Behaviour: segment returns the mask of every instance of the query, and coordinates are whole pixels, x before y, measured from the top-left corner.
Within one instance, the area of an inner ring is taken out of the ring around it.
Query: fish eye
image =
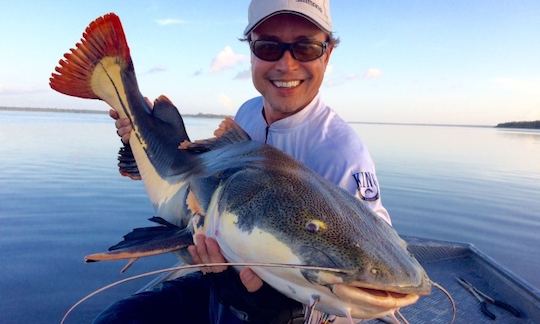
[[[327,228],[326,224],[322,221],[314,219],[306,223],[305,229],[310,233],[316,233]]]

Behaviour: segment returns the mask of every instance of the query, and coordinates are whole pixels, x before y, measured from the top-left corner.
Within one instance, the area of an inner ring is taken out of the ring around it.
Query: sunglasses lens
[[[275,41],[257,40],[251,42],[251,49],[257,58],[267,61],[275,61],[280,60],[286,50],[290,49],[292,55],[296,60],[304,62],[315,60],[323,55],[326,47],[326,43],[306,41],[302,41],[290,44]]]
[[[271,41],[259,40],[252,42],[252,50],[255,55],[259,58],[266,61],[276,61],[280,59],[285,49],[281,47],[279,42]]]
[[[314,60],[320,57],[324,53],[324,49],[322,45],[323,44],[311,42],[298,42],[293,44],[292,45],[292,50],[295,58],[300,61],[309,61]]]

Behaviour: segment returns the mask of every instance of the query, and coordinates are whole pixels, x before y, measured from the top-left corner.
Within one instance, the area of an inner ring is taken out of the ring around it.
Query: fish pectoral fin
[[[94,262],[108,260],[133,259],[177,251],[185,248],[189,245],[193,244],[192,232],[191,228],[181,228],[167,222],[161,218],[155,217],[151,219],[163,225],[135,229],[131,232],[125,235],[123,240],[114,246],[110,247],[108,251],[89,255],[85,257],[85,262]]]
[[[122,176],[126,176],[134,180],[141,180],[141,176],[135,159],[129,143],[125,143],[120,149],[118,153],[118,163],[119,171]]]

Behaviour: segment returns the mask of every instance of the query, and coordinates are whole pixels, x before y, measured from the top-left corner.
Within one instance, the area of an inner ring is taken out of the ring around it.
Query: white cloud
[[[247,56],[235,53],[230,46],[226,46],[223,50],[220,51],[217,55],[212,61],[210,69],[211,72],[219,72],[233,67],[248,60]]]
[[[330,87],[334,87],[343,85],[349,82],[351,82],[359,79],[360,77],[358,74],[354,73],[335,75],[333,75],[334,73],[332,69],[327,69],[327,70],[325,78],[325,86]]]
[[[220,94],[218,98],[219,103],[225,108],[229,111],[230,111],[236,108],[236,107],[232,99],[226,95],[224,94]]]
[[[154,66],[149,69],[144,73],[146,74],[153,74],[163,72],[165,72],[167,69],[163,66],[157,65],[159,66]]]
[[[333,66],[329,65],[326,70],[325,75],[325,83],[324,83],[326,87],[335,87],[343,85],[361,79],[368,80],[372,80],[381,78],[383,74],[382,70],[375,68],[370,68],[366,70],[363,74],[353,72],[345,74],[345,73],[335,70]]]
[[[162,26],[175,25],[185,24],[188,23],[184,20],[172,18],[165,18],[161,19],[156,19],[155,22],[160,25]]]
[[[364,74],[364,79],[376,79],[380,78],[383,74],[382,70],[381,70],[377,68],[368,68]]]
[[[236,80],[241,80],[250,79],[251,77],[251,72],[248,68],[248,70],[244,70],[238,73],[234,78]]]
[[[195,71],[192,75],[195,77],[202,75],[204,71],[202,70],[204,69],[199,69]]]

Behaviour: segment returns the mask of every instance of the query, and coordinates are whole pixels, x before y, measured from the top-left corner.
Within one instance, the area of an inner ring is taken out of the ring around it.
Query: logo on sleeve
[[[362,199],[368,201],[376,201],[379,197],[379,187],[376,178],[374,174],[369,172],[360,172],[352,174],[356,182],[358,191]]]

